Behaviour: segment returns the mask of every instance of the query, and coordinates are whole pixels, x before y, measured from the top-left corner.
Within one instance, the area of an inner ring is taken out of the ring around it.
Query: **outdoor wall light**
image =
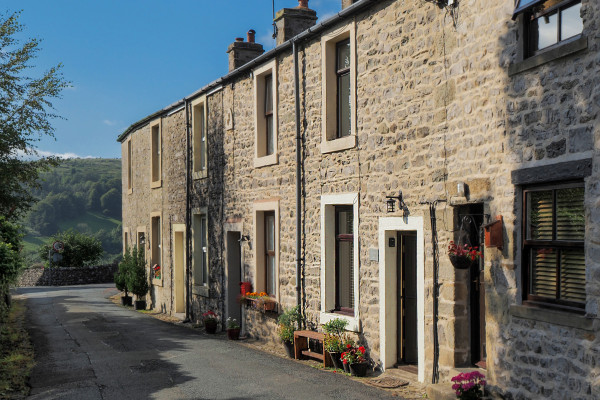
[[[391,213],[395,211],[395,206],[396,200],[397,200],[399,204],[399,210],[400,208],[403,212],[403,216],[407,216],[409,212],[408,208],[403,199],[403,195],[401,190],[398,195],[399,196],[386,196],[387,212],[387,213]]]

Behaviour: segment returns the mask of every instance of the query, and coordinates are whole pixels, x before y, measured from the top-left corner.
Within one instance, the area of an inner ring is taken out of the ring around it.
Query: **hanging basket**
[[[477,263],[477,259],[473,260],[469,257],[452,255],[449,255],[450,260],[452,264],[455,269],[463,269],[461,270],[469,269],[475,264]]]

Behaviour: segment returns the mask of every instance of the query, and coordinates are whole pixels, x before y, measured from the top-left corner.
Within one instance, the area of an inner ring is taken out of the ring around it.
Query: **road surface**
[[[15,292],[26,298],[30,331],[34,345],[37,363],[30,380],[32,388],[31,399],[230,399],[389,399],[388,393],[351,380],[347,377],[319,370],[295,361],[278,357],[249,348],[240,344],[184,327],[164,322],[138,312],[115,305],[107,298],[117,292],[112,285],[88,285],[84,286],[20,288]]]

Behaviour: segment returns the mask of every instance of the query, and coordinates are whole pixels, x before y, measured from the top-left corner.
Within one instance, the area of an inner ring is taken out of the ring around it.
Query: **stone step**
[[[455,368],[451,369],[449,375],[448,382],[444,382],[436,384],[429,385],[427,388],[427,394],[429,399],[434,400],[455,400],[456,396],[455,392],[452,388],[453,383],[449,381],[452,377],[456,376],[461,373],[466,373],[474,371],[477,371],[486,376],[486,370],[480,368],[474,367],[470,368]]]
[[[428,399],[433,400],[456,400],[456,395],[454,391],[451,387],[453,383],[440,383],[428,385],[426,390]]]

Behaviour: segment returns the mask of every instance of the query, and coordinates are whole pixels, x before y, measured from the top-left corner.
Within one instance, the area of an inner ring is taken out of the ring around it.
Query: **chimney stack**
[[[308,8],[308,0],[298,0],[298,6],[294,8],[285,8],[277,12],[274,20],[277,28],[277,35],[276,44],[279,45],[287,41],[302,32],[315,25],[317,20],[317,15],[315,11]]]
[[[356,0],[342,0],[342,9],[344,9],[350,6],[356,2]]]
[[[247,42],[244,42],[244,39],[240,37],[236,38],[234,42],[229,45],[227,52],[229,55],[229,72],[230,72],[238,68],[264,53],[263,45],[255,43],[255,31],[251,29],[247,33]]]

